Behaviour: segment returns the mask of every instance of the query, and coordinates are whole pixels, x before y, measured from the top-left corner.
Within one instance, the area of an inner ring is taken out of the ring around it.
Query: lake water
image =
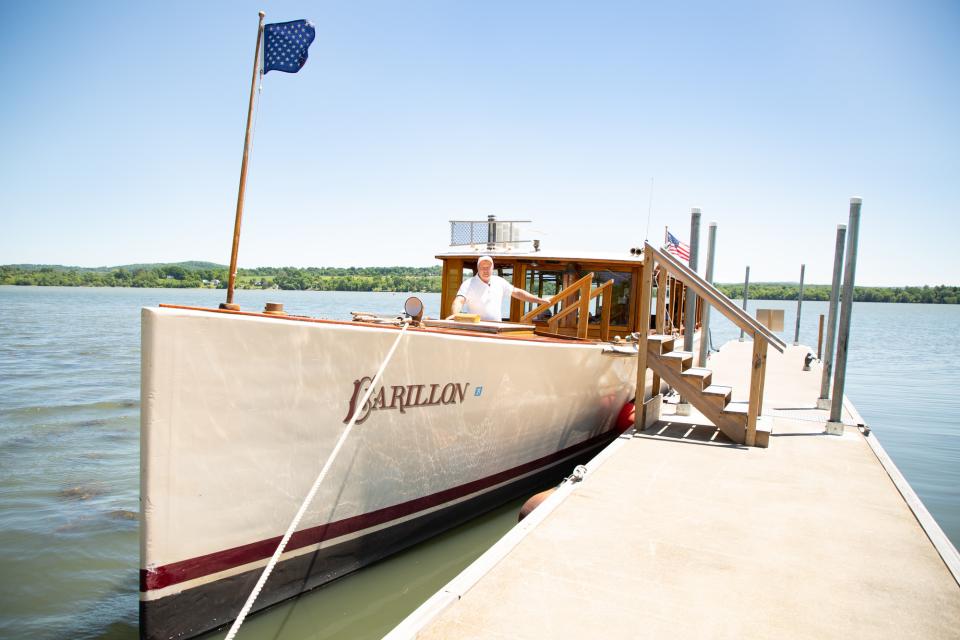
[[[137,638],[139,418],[139,308],[163,302],[213,307],[222,300],[224,291],[0,287],[0,638]],[[953,364],[960,358],[956,337],[960,319],[960,306],[864,304],[855,305],[846,392],[956,546],[960,541],[960,376]],[[241,637],[260,639],[378,638],[462,569],[513,525],[520,503],[515,503],[396,557],[248,619]],[[399,313],[408,294],[274,291],[239,291],[236,300],[247,309],[261,309],[266,300],[284,302],[287,312],[348,320],[352,310]],[[804,303],[800,342],[816,347],[818,314],[826,314],[826,303]],[[753,302],[749,306],[786,309],[784,338],[792,343],[796,302]],[[713,314],[713,342],[717,346],[738,336],[738,330]],[[438,316],[439,295],[421,293],[428,315]]]

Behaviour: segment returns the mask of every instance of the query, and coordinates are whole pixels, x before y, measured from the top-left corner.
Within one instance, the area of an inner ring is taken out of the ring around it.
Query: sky
[[[268,23],[309,18],[318,31],[305,66],[298,74],[271,72],[261,80],[238,266],[430,266],[449,243],[449,219],[532,219],[528,234],[548,250],[615,251],[662,240],[664,227],[689,242],[691,207],[702,209],[702,246],[709,221],[718,223],[715,280],[736,283],[750,264],[752,281],[796,281],[805,262],[807,283],[830,283],[837,225],[848,222],[850,197],[862,197],[857,285],[960,285],[960,6],[959,2],[697,2],[436,1],[276,2],[5,2],[5,36],[0,41],[0,264],[39,263],[93,266],[192,260],[229,262],[259,9]]]

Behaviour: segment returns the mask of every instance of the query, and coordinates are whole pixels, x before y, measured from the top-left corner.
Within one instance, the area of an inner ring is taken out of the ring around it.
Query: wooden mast
[[[220,304],[220,308],[225,309],[239,310],[239,305],[233,303],[233,298],[237,268],[237,259],[245,190],[245,185],[248,163],[256,84],[259,67],[260,53],[264,22],[265,12],[260,11],[258,30],[253,68],[246,129],[238,193],[233,240],[226,302]]]

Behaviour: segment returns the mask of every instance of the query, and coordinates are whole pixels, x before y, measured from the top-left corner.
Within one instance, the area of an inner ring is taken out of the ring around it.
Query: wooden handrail
[[[589,330],[589,304],[591,300],[599,295],[603,296],[601,304],[600,339],[606,342],[609,338],[609,329],[610,307],[612,300],[612,289],[614,281],[611,279],[594,289],[590,289],[594,276],[592,272],[582,277],[550,298],[549,302],[540,305],[522,316],[520,320],[521,323],[529,322],[537,315],[571,296],[575,293],[579,293],[579,298],[576,304],[570,304],[547,321],[548,331],[557,333],[560,320],[578,310],[577,333],[578,338],[586,338]]]
[[[600,339],[605,342],[609,340],[609,332],[610,318],[612,299],[612,289],[614,280],[610,279],[595,289],[590,294],[590,299],[602,294],[601,305],[600,334]]]
[[[552,333],[556,333],[560,325],[560,321],[575,311],[578,311],[577,318],[577,338],[587,338],[587,325],[584,321],[590,310],[590,285],[593,281],[593,274],[589,273],[564,290],[573,289],[580,292],[580,298],[576,304],[568,304],[564,310],[547,320],[547,329]],[[574,291],[570,291],[565,297],[572,295]]]
[[[592,281],[593,273],[589,273],[551,297],[549,302],[540,305],[522,316],[519,322],[524,323],[529,322],[532,318],[553,306],[558,302],[572,295],[576,290],[580,288],[585,281],[588,283]]]
[[[785,343],[768,329],[738,307],[727,297],[709,283],[704,280],[692,270],[670,255],[656,249],[647,242],[643,250],[648,252],[657,262],[675,277],[712,305],[733,323],[745,331],[763,339],[782,353],[786,347]]]

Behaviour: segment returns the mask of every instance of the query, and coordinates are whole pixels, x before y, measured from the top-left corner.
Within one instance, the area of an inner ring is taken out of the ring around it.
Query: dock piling
[[[826,343],[824,347],[821,387],[817,405],[818,409],[830,409],[829,393],[832,371],[834,348],[835,341],[842,271],[845,245],[846,225],[837,225],[834,263],[831,293],[827,324]]]
[[[743,292],[743,299],[742,308],[745,312],[747,309],[748,293],[750,274],[750,266],[746,265],[745,276]],[[740,342],[744,342],[745,332],[741,329],[739,340]]]
[[[801,312],[804,288],[805,264],[801,264],[801,265],[798,300],[797,303],[797,314],[795,328],[795,335],[793,343],[794,347],[799,345],[799,335],[801,319]]]
[[[687,287],[685,299],[684,324],[684,351],[693,352],[693,338],[695,329],[696,299],[697,295]],[[691,208],[690,252],[689,268],[696,273],[698,264],[700,223],[701,212],[699,208]]]
[[[819,361],[822,357],[823,329],[824,327],[824,314],[819,314],[818,329],[817,354],[817,358]]]
[[[709,322],[711,306],[704,301],[703,314],[701,329],[701,339],[699,353],[699,367],[705,367],[709,345]],[[708,226],[708,251],[706,263],[706,270],[705,279],[711,284],[713,284],[713,275],[715,259],[717,222],[710,222]]]
[[[843,431],[841,416],[845,378],[845,372],[848,352],[854,291],[858,233],[862,199],[854,197],[850,199],[849,228],[849,240],[846,249],[843,290],[837,339],[836,368],[833,384],[830,418],[826,428],[828,433],[841,435]]]

